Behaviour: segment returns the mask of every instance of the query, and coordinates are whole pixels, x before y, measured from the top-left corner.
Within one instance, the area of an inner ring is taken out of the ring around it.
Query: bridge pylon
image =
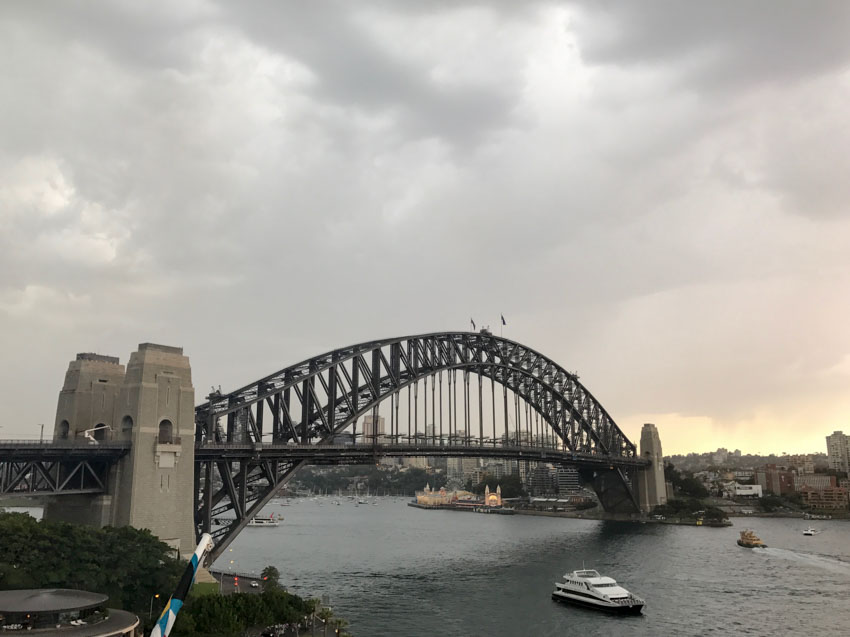
[[[637,472],[637,492],[641,512],[648,513],[657,505],[666,504],[667,496],[663,457],[660,438],[656,426],[650,423],[642,425],[640,444],[640,457],[651,461],[651,465]]]
[[[189,361],[180,348],[143,342],[130,357],[126,371],[117,358],[90,354],[81,354],[70,363],[59,399],[53,440],[72,439],[85,440],[94,445],[106,439],[131,442],[130,451],[111,470],[105,496],[58,496],[45,507],[45,517],[98,526],[130,526],[148,529],[182,554],[191,554],[195,543],[193,511],[194,463],[194,392]]]

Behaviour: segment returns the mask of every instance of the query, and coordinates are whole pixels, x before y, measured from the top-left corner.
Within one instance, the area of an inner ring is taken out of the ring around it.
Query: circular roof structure
[[[0,591],[0,613],[53,613],[88,609],[103,605],[108,600],[108,596],[103,594],[71,589],[26,589],[24,590],[10,590]]]

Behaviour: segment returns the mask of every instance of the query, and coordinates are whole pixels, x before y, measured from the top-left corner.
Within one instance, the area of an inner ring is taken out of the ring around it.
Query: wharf
[[[476,506],[433,505],[424,505],[414,502],[407,502],[408,506],[426,510],[444,510],[470,512],[486,514],[509,515],[513,515],[518,512],[513,509],[496,507],[489,507],[484,505]]]

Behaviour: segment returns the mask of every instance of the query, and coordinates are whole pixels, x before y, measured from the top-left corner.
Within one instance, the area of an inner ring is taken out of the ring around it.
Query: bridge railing
[[[46,440],[42,441],[27,439],[0,439],[0,447],[18,447],[36,449],[85,449],[98,447],[108,449],[126,449],[130,447],[130,441],[100,441],[78,440]]]
[[[330,456],[341,457],[347,456],[365,458],[374,454],[381,456],[442,456],[447,457],[476,456],[511,457],[533,461],[573,461],[579,463],[598,465],[613,464],[641,467],[650,463],[646,459],[638,457],[606,455],[578,452],[558,447],[508,444],[495,445],[463,444],[423,444],[389,443],[376,445],[371,443],[343,444],[306,444],[235,442],[197,442],[196,447],[196,457],[208,460],[211,454],[237,455],[274,456],[307,459],[325,459]]]

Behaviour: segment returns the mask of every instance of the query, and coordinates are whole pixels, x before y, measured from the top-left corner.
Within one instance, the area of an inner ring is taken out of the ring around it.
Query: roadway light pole
[[[150,600],[149,615],[149,621],[152,617],[152,608],[154,599],[159,599],[160,595],[161,594],[157,593],[152,596]]]
[[[43,438],[44,424],[40,424],[40,442],[43,442]]]

